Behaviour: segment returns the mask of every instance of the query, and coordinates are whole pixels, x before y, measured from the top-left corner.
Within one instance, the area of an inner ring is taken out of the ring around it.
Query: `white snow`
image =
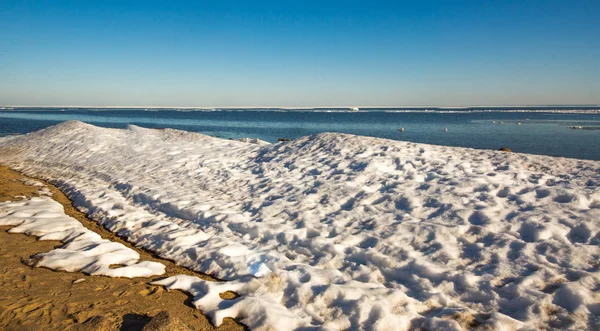
[[[237,138],[239,139],[234,139],[241,142],[256,144],[259,145],[269,145],[270,143],[266,141],[256,138]]]
[[[34,266],[70,272],[82,272],[92,275],[99,275],[113,277],[146,277],[164,274],[165,266],[161,263],[149,261],[138,261],[140,257],[138,253],[122,244],[103,239],[96,233],[87,229],[78,221],[65,214],[61,204],[48,197],[34,197],[26,200],[4,202],[0,203],[0,226],[13,226],[8,232],[13,233],[22,233],[36,236],[43,240],[61,240],[65,245],[47,252],[35,255],[32,260]],[[29,184],[37,186],[32,180]],[[124,265],[118,267],[110,268],[116,265]]]
[[[326,133],[277,144],[262,146],[174,130],[153,130],[132,126],[124,130],[101,128],[79,122],[67,122],[40,131],[0,140],[0,162],[58,185],[79,206],[105,227],[136,244],[193,269],[229,281],[211,282],[179,274],[156,283],[193,294],[195,305],[219,324],[224,317],[236,317],[255,330],[316,328],[357,330],[456,329],[480,326],[501,330],[531,329],[600,329],[600,162],[409,143],[342,134]],[[222,300],[218,294],[228,290],[241,294],[235,300]]]

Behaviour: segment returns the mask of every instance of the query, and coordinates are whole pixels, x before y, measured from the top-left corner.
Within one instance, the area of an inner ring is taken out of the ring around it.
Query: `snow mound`
[[[138,262],[139,254],[121,244],[102,239],[99,235],[85,228],[81,223],[65,214],[62,205],[48,197],[34,197],[27,200],[0,203],[0,226],[14,226],[7,232],[14,233],[22,233],[36,236],[43,240],[61,240],[65,245],[46,253],[41,253],[34,256],[33,261],[34,266],[70,272],[83,272],[87,274],[114,277],[125,277],[129,278],[154,276],[163,274],[165,267],[160,263],[149,261]],[[115,265],[125,265],[120,267],[110,268]]]
[[[447,329],[596,329],[600,328],[600,162],[410,143],[332,133],[304,137],[287,143],[260,146],[173,130],[146,129],[132,126],[123,130],[101,128],[71,121],[38,132],[0,141],[1,162],[29,174],[53,181],[96,221],[134,243],[189,268],[229,281],[214,283],[179,275],[158,282],[162,285],[187,291],[194,296],[194,303],[218,324],[225,316],[236,317],[255,330],[312,328],[360,330]],[[239,292],[240,298],[222,301],[217,294],[227,290]]]

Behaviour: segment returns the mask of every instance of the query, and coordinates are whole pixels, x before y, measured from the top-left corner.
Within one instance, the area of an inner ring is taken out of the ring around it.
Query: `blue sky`
[[[569,104],[600,104],[600,1],[378,1],[72,1],[20,1],[2,0],[0,6],[0,105],[193,106],[367,106]]]

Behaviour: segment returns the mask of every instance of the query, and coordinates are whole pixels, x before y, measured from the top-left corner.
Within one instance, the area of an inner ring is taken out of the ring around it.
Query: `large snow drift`
[[[133,126],[124,130],[100,128],[79,122],[67,122],[41,131],[0,141],[0,162],[29,174],[53,181],[103,226],[146,248],[187,267],[230,281],[214,283],[187,276],[175,276],[158,282],[168,287],[181,289],[195,296],[194,304],[219,323],[224,316],[238,317],[253,329],[290,329],[306,327],[364,330],[397,330],[420,327],[427,329],[455,329],[479,326],[507,329],[563,328],[600,329],[600,162],[426,145],[331,133],[309,136],[287,143],[262,146],[173,130],[145,129]],[[218,294],[229,289],[242,295],[234,300],[221,300]]]

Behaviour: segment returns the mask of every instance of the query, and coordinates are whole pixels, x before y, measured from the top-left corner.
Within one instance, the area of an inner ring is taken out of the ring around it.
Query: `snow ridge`
[[[218,324],[225,316],[238,317],[252,329],[305,329],[399,330],[420,327],[428,329],[461,329],[479,326],[495,329],[597,329],[600,325],[600,162],[427,145],[332,133],[317,134],[285,143],[261,146],[174,130],[155,130],[131,126],[124,130],[101,128],[79,122],[67,122],[40,131],[0,141],[1,162],[26,173],[53,181],[103,226],[168,259],[230,282],[212,283],[179,274],[156,283],[194,294],[194,303]],[[242,295],[235,300],[221,300],[217,294],[229,289]]]

